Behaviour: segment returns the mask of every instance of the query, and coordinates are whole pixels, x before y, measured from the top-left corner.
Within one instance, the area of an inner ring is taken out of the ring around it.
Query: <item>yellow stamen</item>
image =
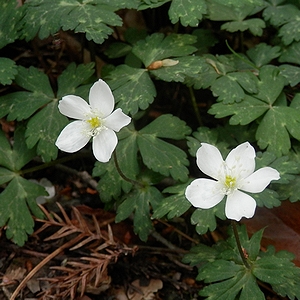
[[[90,119],[86,121],[91,125],[92,128],[96,128],[100,126],[101,124],[100,119],[97,117],[92,117],[94,118],[90,118]]]
[[[236,184],[236,178],[232,177],[228,175],[226,175],[225,182],[226,183],[224,183],[227,188],[230,189],[234,188]]]

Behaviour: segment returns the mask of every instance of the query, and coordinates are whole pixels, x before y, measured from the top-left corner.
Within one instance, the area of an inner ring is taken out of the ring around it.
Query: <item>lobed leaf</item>
[[[281,50],[279,46],[275,46],[273,47],[265,43],[261,43],[255,46],[256,47],[251,48],[246,52],[248,57],[253,61],[255,65],[259,68],[269,63],[274,59],[280,56],[280,50]]]
[[[133,115],[137,113],[139,109],[147,109],[149,105],[153,102],[156,95],[156,90],[154,85],[146,69],[139,69],[130,67],[126,65],[120,65],[110,72],[107,78],[107,82],[110,86],[113,91],[114,97],[118,107],[122,108],[125,114],[129,113]]]
[[[144,163],[148,168],[165,176],[170,176],[177,180],[183,182],[188,179],[188,170],[186,166],[189,164],[185,152],[179,148],[171,144],[159,139],[153,134],[141,134],[137,136],[137,143]]]
[[[125,199],[119,207],[117,211],[116,222],[119,222],[129,217],[129,215],[134,211],[134,232],[139,235],[139,236],[142,241],[146,241],[150,232],[152,229],[152,224],[150,218],[149,206],[152,202],[155,203],[161,200],[162,196],[160,192],[153,186],[146,186],[146,187],[133,190],[133,191],[126,195]]]
[[[168,219],[171,219],[175,217],[178,217],[184,214],[191,206],[190,202],[186,199],[185,195],[185,191],[187,186],[190,182],[189,180],[187,183],[171,186],[163,190],[163,193],[173,194],[172,195],[166,197],[160,202],[158,206],[154,211],[153,216],[152,214],[152,219],[157,219],[161,218],[166,215]]]
[[[92,40],[96,43],[101,44],[113,31],[110,26],[118,26],[122,25],[121,19],[114,11],[123,7],[121,6],[112,6],[113,4],[96,1],[90,1],[80,2],[76,0],[66,0],[58,2],[54,6],[52,0],[33,0],[25,2],[25,13],[23,29],[23,34],[27,41],[31,40],[37,33],[41,39],[43,39],[54,34],[61,28],[66,31],[69,30],[73,30],[76,32],[85,32],[87,40]],[[122,5],[129,4],[125,1]]]
[[[0,226],[7,225],[6,234],[7,238],[12,239],[18,246],[23,246],[27,239],[27,235],[33,232],[34,223],[31,212],[38,218],[43,218],[43,214],[37,205],[35,199],[39,196],[44,195],[46,197],[47,193],[44,188],[19,176],[15,176],[10,182],[5,189],[0,195]]]
[[[187,26],[191,26],[196,27],[202,19],[204,14],[205,15],[207,11],[206,8],[207,8],[206,3],[204,0],[175,0],[170,3],[172,4],[171,5],[168,13],[170,19],[173,24],[175,24],[180,20],[181,24],[186,27]]]
[[[168,138],[177,140],[184,139],[187,135],[191,133],[191,129],[187,126],[185,122],[174,116],[170,114],[165,114],[158,117],[153,121],[145,127],[138,132],[141,134],[148,134],[153,135],[160,138]]]
[[[184,34],[175,34],[173,33],[167,36],[161,33],[155,33],[150,36],[146,37],[146,39],[138,41],[132,48],[132,52],[144,63],[145,67],[147,67],[153,62],[167,58],[186,56],[198,50],[192,45],[196,42],[196,37],[192,35]]]
[[[221,28],[222,30],[226,30],[230,32],[244,31],[249,30],[252,34],[256,36],[260,36],[263,34],[263,30],[266,26],[265,22],[263,20],[256,18],[251,19],[238,21],[235,21],[229,22],[222,24]]]
[[[23,16],[23,8],[22,6],[18,7],[18,3],[16,0],[12,0],[10,1],[3,1],[0,4],[1,17],[0,20],[0,49],[19,38],[19,36],[20,22]]]
[[[33,148],[36,144],[37,148],[36,149],[38,155],[40,155],[43,161],[48,162],[56,158],[58,153],[58,149],[55,145],[55,142],[62,128],[68,124],[67,118],[59,112],[57,105],[57,101],[53,101],[50,103],[40,111],[33,116],[28,122],[25,136],[26,138],[26,143],[29,148]]]
[[[14,79],[16,74],[18,73],[16,65],[14,61],[10,59],[4,57],[0,57],[0,84],[5,85],[7,85],[11,84],[13,79]],[[0,35],[1,37],[1,33]]]

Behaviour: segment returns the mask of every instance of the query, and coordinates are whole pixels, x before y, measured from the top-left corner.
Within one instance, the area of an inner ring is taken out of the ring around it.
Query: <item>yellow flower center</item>
[[[224,184],[226,188],[227,192],[228,193],[232,192],[236,187],[236,178],[229,175],[226,175]]]
[[[100,126],[101,124],[101,122],[99,118],[97,117],[93,117],[88,120],[87,121],[91,126],[93,129],[94,129]]]

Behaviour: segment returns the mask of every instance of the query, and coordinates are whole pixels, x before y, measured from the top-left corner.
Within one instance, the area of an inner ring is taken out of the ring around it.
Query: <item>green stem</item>
[[[119,165],[117,157],[116,150],[113,153],[113,157],[115,164],[115,166],[118,172],[122,179],[134,185],[136,185],[142,188],[145,186],[141,183],[135,180],[128,178],[122,171]]]
[[[199,124],[199,125],[203,125],[202,122],[200,114],[198,109],[197,102],[195,96],[194,91],[192,87],[189,87],[189,90],[192,103],[193,107],[197,120]]]
[[[82,153],[78,154],[79,153],[72,155],[55,160],[47,163],[23,170],[18,171],[19,176],[20,175],[23,175],[29,173],[34,172],[51,167],[52,166],[66,162],[72,160],[77,159],[80,157],[86,156],[87,155],[82,155]]]
[[[239,253],[242,259],[243,263],[247,269],[250,269],[250,266],[246,258],[242,248],[238,232],[237,227],[237,222],[233,220],[231,220],[231,224],[233,229],[234,236],[236,241]]]
[[[248,60],[243,57],[234,51],[229,45],[227,40],[225,41],[227,46],[232,53],[242,61],[249,65],[250,66],[257,70],[259,69],[256,65],[252,63]]]

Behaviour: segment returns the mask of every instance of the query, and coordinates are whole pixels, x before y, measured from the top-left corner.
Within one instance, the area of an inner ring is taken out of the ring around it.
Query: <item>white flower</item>
[[[261,168],[254,172],[255,166],[255,150],[247,141],[234,149],[229,153],[225,161],[223,159],[218,149],[213,145],[202,143],[196,154],[197,161],[196,162],[200,170],[205,174],[215,179],[215,180],[200,178],[193,181],[187,188],[185,193],[186,197],[191,203],[195,207],[206,209],[212,208],[220,202],[227,196],[225,207],[225,214],[228,219],[239,221],[242,217],[251,218],[254,214],[256,206],[256,201],[250,196],[242,191],[253,193],[260,193],[267,187],[272,180],[278,180],[280,176],[278,171],[270,167]]]
[[[67,125],[62,131],[58,137],[55,144],[60,150],[71,153],[78,151],[86,145],[92,137],[92,146],[93,152],[97,160],[101,162],[108,162],[117,144],[118,140],[115,132],[117,132],[122,128],[130,123],[131,119],[130,117],[124,114],[120,108],[113,111],[115,103],[112,93],[108,85],[103,80],[99,80],[94,83],[89,92],[89,104],[79,96],[71,95],[64,96],[59,102],[58,108],[63,115],[77,120]]]

